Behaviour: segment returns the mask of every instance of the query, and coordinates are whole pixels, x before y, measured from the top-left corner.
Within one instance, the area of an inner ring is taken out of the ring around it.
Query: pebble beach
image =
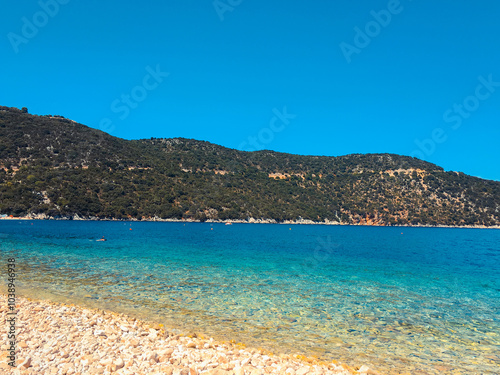
[[[184,375],[203,374],[222,375],[269,374],[312,375],[316,374],[359,375],[380,374],[366,366],[354,368],[333,361],[328,363],[299,355],[272,354],[255,348],[246,348],[244,344],[232,342],[219,342],[194,333],[177,334],[160,324],[142,321],[130,316],[108,311],[18,297],[16,301],[16,367],[9,366],[8,326],[7,295],[1,295],[0,309],[4,328],[1,332],[2,350],[0,358],[0,374],[48,374],[52,375],[107,374],[139,375],[144,374],[180,374]]]

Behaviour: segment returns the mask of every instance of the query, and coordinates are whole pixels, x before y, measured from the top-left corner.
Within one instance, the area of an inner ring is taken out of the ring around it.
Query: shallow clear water
[[[0,232],[2,258],[15,255],[19,270],[18,282],[26,294],[122,311],[169,325],[226,340],[232,339],[274,351],[315,355],[326,360],[336,359],[351,365],[367,364],[383,373],[437,374],[441,373],[500,374],[500,231],[479,229],[357,227],[347,226],[235,224],[231,226],[191,223],[1,221]],[[108,241],[96,242],[103,234]]]

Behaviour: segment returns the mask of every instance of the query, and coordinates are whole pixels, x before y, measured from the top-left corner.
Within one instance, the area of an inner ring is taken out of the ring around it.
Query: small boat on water
[[[232,223],[230,222],[226,222],[225,225],[232,225]]]

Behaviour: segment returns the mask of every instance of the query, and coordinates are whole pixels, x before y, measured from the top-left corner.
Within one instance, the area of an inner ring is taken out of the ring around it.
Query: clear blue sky
[[[137,1],[43,0],[39,2],[4,2],[0,18],[0,105],[28,108],[30,113],[62,115],[89,126],[106,130],[113,135],[129,139],[156,137],[188,137],[246,150],[258,148],[292,153],[335,156],[353,153],[393,153],[418,156],[445,168],[489,179],[500,180],[499,146],[500,128],[500,2],[493,0],[476,2],[444,0],[437,2],[420,0],[362,1],[340,0],[295,1],[233,0],[178,0],[141,2]]]

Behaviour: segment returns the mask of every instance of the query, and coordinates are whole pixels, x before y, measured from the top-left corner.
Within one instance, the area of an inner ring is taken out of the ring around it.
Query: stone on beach
[[[22,341],[18,343],[18,346],[23,349],[28,347],[28,346],[25,341]]]
[[[31,357],[28,357],[20,361],[21,362],[18,368],[27,368],[31,366]]]
[[[371,369],[367,366],[363,364],[357,372],[361,375],[380,375],[378,372]]]
[[[322,365],[287,355],[276,356],[264,353],[260,350],[245,348],[229,343],[219,343],[212,339],[206,339],[191,332],[189,336],[167,333],[161,324],[147,323],[118,313],[66,305],[43,301],[37,302],[24,298],[18,298],[19,308],[17,319],[20,324],[16,333],[19,340],[17,344],[17,368],[13,369],[9,366],[7,356],[0,357],[0,374],[5,373],[35,375],[41,374],[68,375],[99,374],[138,375],[148,374],[187,375],[205,374],[210,375],[252,375],[279,374],[302,375],[325,374],[349,375],[355,373],[339,365],[332,363]],[[363,365],[357,373],[377,374]],[[7,298],[3,293],[0,297],[0,305],[7,305]],[[1,309],[0,316],[4,322],[7,317],[7,310]],[[0,335],[1,342],[7,342],[7,333],[3,331]],[[3,344],[2,348],[5,352],[9,348]]]
[[[117,369],[120,369],[124,367],[124,363],[122,359],[120,358],[119,358],[114,362],[116,363],[114,363]]]
[[[296,371],[295,372],[296,375],[305,375],[309,373],[309,368],[303,367],[300,368]]]

